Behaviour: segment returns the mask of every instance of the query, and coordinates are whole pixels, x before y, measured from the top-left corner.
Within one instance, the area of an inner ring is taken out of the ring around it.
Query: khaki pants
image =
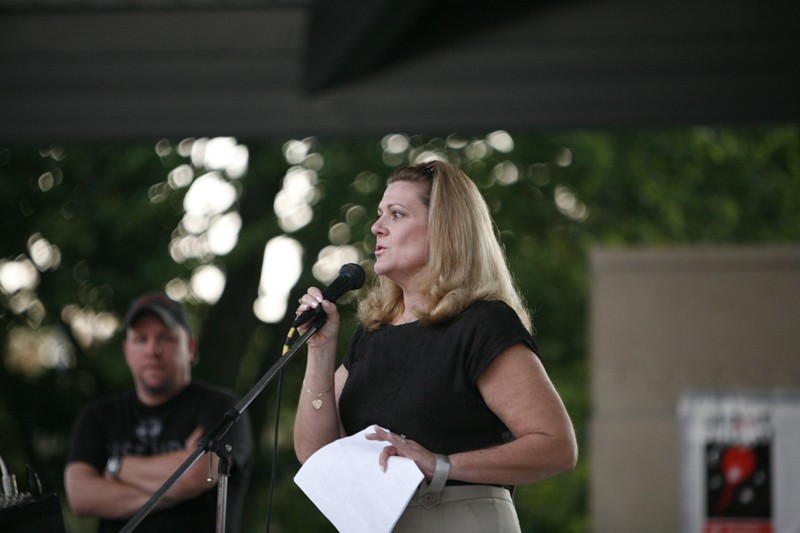
[[[423,504],[419,491],[414,496],[393,530],[394,533],[520,533],[520,527],[516,511],[508,489],[493,486],[477,485],[465,485],[463,486],[448,486],[443,490],[441,498],[438,504],[428,507]]]

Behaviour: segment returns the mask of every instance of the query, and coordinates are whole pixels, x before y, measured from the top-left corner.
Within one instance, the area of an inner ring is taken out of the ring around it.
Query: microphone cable
[[[322,297],[330,301],[335,301],[346,292],[359,289],[363,286],[366,278],[363,267],[353,262],[342,266],[337,277],[322,291]],[[278,373],[278,379],[273,444],[270,490],[268,502],[266,525],[266,533],[269,533],[271,520],[273,497],[277,481],[277,467],[279,420],[281,407],[283,383],[283,367]],[[324,313],[319,307],[315,310],[308,309],[302,313],[292,322],[283,347],[281,358],[289,352],[293,339],[298,327],[310,320],[317,319],[321,316],[324,317]],[[321,317],[322,322],[313,323],[317,328],[325,320]]]
[[[283,382],[283,368],[278,372],[277,381],[277,393],[275,413],[272,460],[270,480],[270,488],[268,502],[265,533],[269,533],[270,529],[271,519],[273,504],[273,498],[277,482],[278,439],[279,429],[279,422],[281,409]],[[281,356],[284,357],[289,350],[293,339],[297,331],[295,326],[291,326],[287,334],[282,351]]]

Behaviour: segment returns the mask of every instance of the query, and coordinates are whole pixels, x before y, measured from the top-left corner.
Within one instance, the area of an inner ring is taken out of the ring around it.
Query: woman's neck
[[[426,299],[423,295],[404,292],[403,301],[403,308],[393,322],[396,324],[403,324],[415,321],[418,319],[415,311],[419,309],[424,309],[427,304]]]

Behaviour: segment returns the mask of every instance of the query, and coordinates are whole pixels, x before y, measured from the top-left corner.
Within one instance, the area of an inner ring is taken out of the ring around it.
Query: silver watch
[[[119,473],[121,466],[121,458],[117,455],[109,457],[109,458],[106,464],[106,469],[112,478],[117,479],[119,478]]]

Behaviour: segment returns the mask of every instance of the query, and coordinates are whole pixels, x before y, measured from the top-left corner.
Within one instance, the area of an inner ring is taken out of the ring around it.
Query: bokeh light
[[[122,322],[112,314],[107,312],[98,312],[86,307],[71,304],[62,308],[61,317],[64,322],[69,325],[73,336],[84,350],[88,350],[109,340],[114,335]]]
[[[273,204],[275,213],[278,218],[278,222],[282,230],[287,233],[291,233],[300,229],[310,223],[313,218],[312,206],[318,201],[320,194],[316,187],[318,180],[316,171],[299,167],[293,167],[284,176],[282,189],[277,193]]]
[[[190,285],[192,294],[204,302],[211,305],[215,304],[219,299],[223,293],[226,282],[226,277],[222,270],[218,267],[214,265],[204,265],[195,269],[191,277]]]
[[[325,284],[328,284],[336,278],[342,265],[349,263],[357,263],[361,260],[359,249],[353,245],[337,246],[331,245],[323,248],[318,255],[317,260],[312,268],[312,273],[316,279]]]
[[[56,328],[36,329],[14,327],[8,331],[5,365],[9,371],[31,378],[35,378],[51,368],[66,368],[74,365],[74,352],[65,334]]]
[[[25,289],[33,289],[39,284],[39,274],[37,268],[29,258],[22,256],[15,260],[9,261],[4,259],[0,259],[0,290],[9,295],[13,295],[19,291]]]
[[[589,211],[586,205],[580,201],[574,192],[566,186],[561,185],[554,188],[554,198],[557,209],[564,215],[576,221],[583,222],[589,217]]]
[[[262,269],[257,298],[254,304],[254,311],[259,320],[269,323],[279,322],[285,315],[287,308],[287,300],[291,289],[296,283],[302,271],[302,262],[303,248],[299,242],[285,235],[282,235],[269,240],[265,247],[262,265]]]
[[[486,142],[496,151],[504,153],[509,153],[513,151],[514,147],[514,143],[513,139],[509,133],[502,130],[493,132],[486,136]]]

